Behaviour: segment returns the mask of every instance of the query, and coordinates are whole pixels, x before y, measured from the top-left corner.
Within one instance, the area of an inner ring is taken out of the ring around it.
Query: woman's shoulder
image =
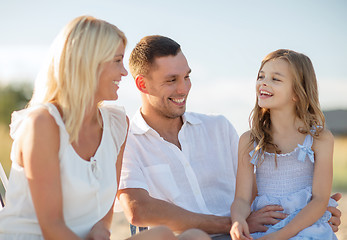
[[[39,134],[42,132],[43,133],[51,130],[55,130],[59,129],[55,119],[51,114],[47,108],[43,106],[38,106],[36,107],[28,108],[12,113],[12,119],[10,127],[10,133],[13,140],[19,132],[19,130],[26,132],[35,132]]]
[[[30,125],[41,127],[39,128],[52,127],[58,127],[56,123],[55,119],[49,111],[48,109],[42,106],[35,108],[28,112],[28,113],[25,120],[27,121],[25,122],[32,124]]]

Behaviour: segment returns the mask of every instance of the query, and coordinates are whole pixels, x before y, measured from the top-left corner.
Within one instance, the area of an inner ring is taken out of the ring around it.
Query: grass
[[[347,137],[335,137],[334,158],[334,168],[333,187],[333,191],[347,192]],[[0,137],[1,141],[0,154],[0,161],[5,170],[8,177],[10,169],[11,164],[10,157],[10,153],[12,142],[12,140],[9,135],[9,127],[3,124],[0,124]],[[3,195],[4,190],[1,183],[0,185],[0,191]]]

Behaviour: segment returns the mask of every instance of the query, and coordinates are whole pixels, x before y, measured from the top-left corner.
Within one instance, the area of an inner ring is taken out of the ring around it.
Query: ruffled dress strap
[[[312,163],[314,163],[314,153],[312,149],[311,149],[313,142],[313,138],[309,133],[305,138],[304,142],[301,146],[301,144],[298,144],[299,151],[298,158],[299,161],[304,162],[306,157],[307,155]]]
[[[65,129],[65,125],[59,111],[55,105],[51,103],[47,103],[43,105],[49,112],[52,115],[56,122],[59,127]]]
[[[255,149],[257,145],[255,141],[253,145],[254,146],[253,150],[249,152],[249,154],[251,158],[251,162],[254,166],[254,173],[256,173],[256,167],[258,163],[259,158],[258,157],[260,153],[260,152],[259,150],[256,154],[255,151]]]
[[[124,107],[123,107],[116,105],[114,101],[104,101],[101,106],[100,108],[107,116],[109,124],[111,135],[115,145],[116,145],[117,154],[118,154],[120,149],[126,138],[127,134],[127,127],[128,125],[126,119],[126,115]]]
[[[56,123],[59,127],[60,131],[60,148],[64,147],[70,144],[69,140],[70,138],[70,137],[67,131],[64,123],[59,111],[55,105],[51,103],[45,103],[44,106],[54,118]]]

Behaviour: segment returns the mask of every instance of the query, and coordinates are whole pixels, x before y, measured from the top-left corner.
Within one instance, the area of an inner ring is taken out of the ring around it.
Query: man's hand
[[[328,207],[327,209],[332,215],[331,219],[329,220],[329,224],[334,232],[337,232],[338,230],[338,228],[341,223],[341,211],[335,207]],[[337,201],[338,201],[342,198],[342,194],[341,193],[337,193],[333,195],[332,194],[331,198]]]
[[[265,232],[268,228],[264,225],[272,225],[277,223],[281,220],[287,217],[287,214],[285,214],[278,211],[283,211],[283,207],[276,205],[269,205],[257,211],[251,213],[247,219],[248,226],[251,233],[258,232]]]

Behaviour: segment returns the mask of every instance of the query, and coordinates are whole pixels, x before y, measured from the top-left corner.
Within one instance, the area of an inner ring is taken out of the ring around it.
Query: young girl
[[[233,240],[238,239],[337,239],[328,223],[331,215],[326,209],[328,205],[337,206],[336,202],[329,198],[331,190],[332,180],[333,136],[324,126],[325,120],[319,105],[316,76],[310,59],[305,55],[289,50],[281,49],[268,54],[262,62],[258,75],[256,86],[256,103],[251,116],[251,130],[241,136],[239,146],[239,158],[235,199],[231,207],[231,213],[232,225],[230,233]],[[252,210],[255,211],[267,205],[281,205],[288,216],[274,225],[269,227],[267,231],[250,234],[246,219]],[[251,204],[256,192],[258,193],[253,203],[251,208]],[[256,185],[254,177],[256,171]]]

